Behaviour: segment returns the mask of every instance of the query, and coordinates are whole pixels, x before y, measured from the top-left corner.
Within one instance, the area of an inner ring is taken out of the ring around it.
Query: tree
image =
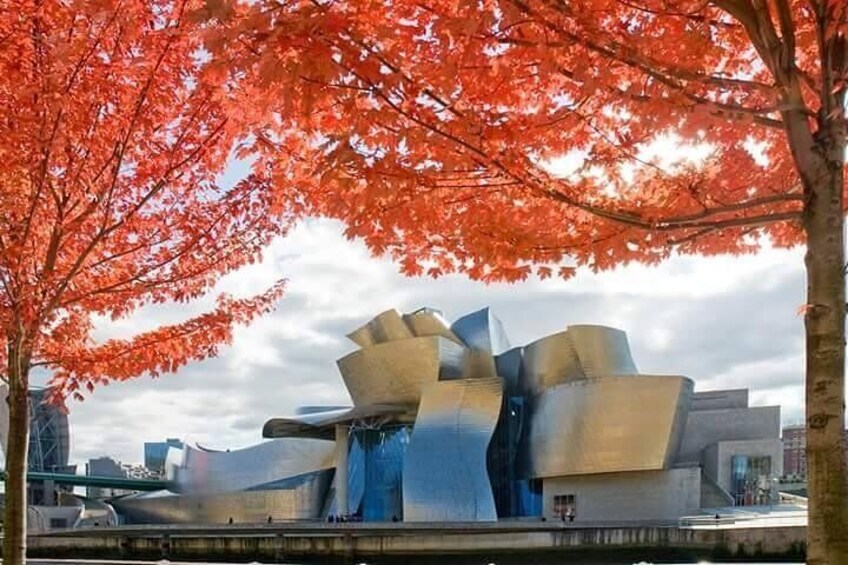
[[[204,15],[220,27],[206,42],[221,66],[235,71],[256,114],[254,146],[272,164],[266,180],[275,187],[294,182],[308,212],[343,219],[349,236],[363,238],[375,253],[393,256],[406,274],[461,272],[474,279],[518,281],[530,275],[569,277],[579,265],[602,271],[632,261],[653,264],[674,254],[754,253],[766,242],[777,247],[807,245],[808,297],[806,307],[806,413],[810,500],[808,563],[848,564],[848,485],[843,445],[845,280],[843,231],[848,63],[848,4],[843,0],[339,0],[241,2],[209,0]],[[662,142],[673,145],[672,157],[656,154]],[[694,149],[707,154],[701,159],[682,158]]]
[[[216,183],[234,148],[239,130],[237,115],[227,111],[228,85],[207,70],[208,59],[199,41],[199,23],[187,16],[194,8],[185,0],[5,1],[0,16],[0,98],[4,110],[0,119],[0,338],[6,356],[0,356],[0,368],[9,388],[10,433],[7,447],[3,563],[17,565],[25,560],[25,479],[28,439],[28,379],[33,366],[52,371],[51,390],[57,403],[69,396],[79,399],[98,384],[173,371],[188,361],[215,355],[218,346],[230,340],[232,328],[271,308],[281,293],[282,282],[255,298],[219,297],[213,310],[184,322],[151,330],[129,339],[96,343],[91,335],[97,317],[123,318],[147,304],[189,301],[209,294],[219,277],[259,258],[264,245],[288,226],[283,195],[252,176],[229,188]]]

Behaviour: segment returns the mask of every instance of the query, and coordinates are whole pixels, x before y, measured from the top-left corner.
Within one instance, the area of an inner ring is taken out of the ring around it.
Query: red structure
[[[800,481],[805,481],[807,477],[806,442],[804,425],[800,424],[791,426],[784,427],[782,431],[783,451],[783,471],[785,477],[795,478]],[[845,430],[845,445],[848,446],[848,430]]]
[[[807,472],[807,465],[805,449],[806,445],[805,430],[803,425],[783,427],[782,437],[783,445],[783,464],[784,476],[789,477],[795,477],[801,480],[806,480]]]

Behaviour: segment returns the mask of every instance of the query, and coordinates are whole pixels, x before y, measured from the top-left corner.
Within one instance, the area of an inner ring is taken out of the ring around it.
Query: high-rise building
[[[144,467],[151,471],[160,475],[164,473],[165,463],[169,447],[183,448],[183,442],[176,438],[168,438],[163,442],[144,442]]]
[[[75,466],[68,466],[70,442],[69,424],[67,414],[61,411],[57,406],[47,403],[46,399],[49,389],[43,388],[31,388],[29,393],[30,435],[28,454],[28,467],[29,471],[68,473],[75,473]],[[0,385],[0,439],[5,457],[9,430],[8,397],[8,385]],[[30,504],[52,504],[54,495],[52,485],[48,496],[44,483],[33,483],[28,486],[28,500]]]

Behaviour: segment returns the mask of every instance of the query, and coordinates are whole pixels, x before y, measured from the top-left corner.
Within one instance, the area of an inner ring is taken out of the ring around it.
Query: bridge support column
[[[55,501],[56,493],[55,482],[52,480],[45,480],[42,485],[43,491],[43,504],[46,506],[55,506]]]

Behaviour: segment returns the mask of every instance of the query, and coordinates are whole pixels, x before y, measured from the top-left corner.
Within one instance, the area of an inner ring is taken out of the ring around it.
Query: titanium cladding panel
[[[568,327],[568,331],[583,370],[587,377],[601,377],[611,375],[633,375],[638,373],[630,351],[627,335],[624,331],[610,327],[595,325],[575,325]]]
[[[418,404],[423,386],[443,378],[455,378],[462,373],[463,347],[442,337],[429,336],[406,339],[379,344],[356,351],[338,360],[337,364],[355,405],[359,406],[371,404]]]
[[[412,313],[403,315],[403,320],[416,337],[433,336],[441,336],[451,340],[458,344],[462,344],[461,340],[452,332],[449,325],[442,315],[437,311],[426,309],[421,309]]]
[[[592,325],[572,325],[565,331],[542,338],[526,346],[524,350],[524,391],[533,397],[554,386],[579,379],[617,375],[636,375],[638,371],[632,359],[626,335],[623,331],[609,327]]]
[[[299,437],[308,437],[322,439],[333,439],[335,432],[334,426],[337,424],[348,423],[354,420],[383,416],[401,417],[407,412],[407,408],[389,405],[366,405],[329,410],[324,412],[312,412],[291,417],[273,418],[267,421],[263,427],[263,437],[268,438]]]
[[[395,308],[384,312],[375,317],[364,325],[350,333],[347,337],[362,348],[364,348],[391,341],[411,338],[413,335],[410,329],[403,320],[399,312]]]
[[[486,463],[487,449],[499,416],[502,394],[502,383],[497,377],[437,382],[427,387],[422,397],[418,415],[406,453],[403,470],[403,502],[404,520],[411,522],[447,521],[496,521],[497,515]]]
[[[523,373],[524,388],[527,394],[536,395],[553,386],[577,379],[586,378],[571,338],[572,333],[568,330],[542,338],[529,344],[524,348]]]
[[[450,328],[463,342],[470,349],[486,351],[491,355],[498,355],[510,349],[508,338],[499,319],[491,313],[490,308],[485,308],[466,315],[456,320]]]
[[[183,462],[177,473],[177,489],[184,494],[210,494],[237,491],[319,470],[333,468],[335,443],[331,441],[301,438],[285,438],[267,441],[245,449],[228,452],[206,451],[189,446],[185,446]]]
[[[580,380],[556,386],[545,391],[539,398],[532,419],[528,441],[530,476],[536,478],[626,471],[659,470],[666,468],[675,454],[684,424],[679,412],[685,411],[692,390],[692,382],[684,377],[664,376],[628,376]]]
[[[179,523],[226,524],[231,517],[235,523],[265,523],[269,515],[274,521],[289,520],[316,520],[321,518],[321,510],[328,491],[332,474],[332,470],[322,470],[295,478],[287,488],[277,488],[270,490],[251,490],[217,494],[181,496],[165,491],[128,496],[112,500],[114,507],[131,523]]]

